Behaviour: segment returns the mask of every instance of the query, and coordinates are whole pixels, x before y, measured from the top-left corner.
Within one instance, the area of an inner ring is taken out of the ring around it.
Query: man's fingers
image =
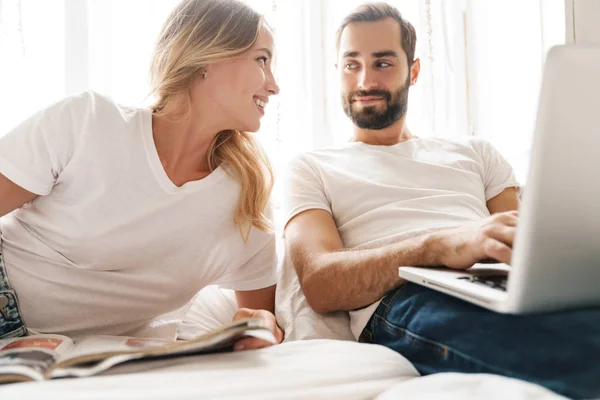
[[[496,260],[502,263],[509,264],[511,260],[512,256],[512,249],[504,243],[498,240],[492,238],[488,238],[484,243],[484,251],[487,258],[491,258]]]
[[[485,229],[485,235],[489,238],[497,240],[503,243],[512,248],[514,241],[516,231],[516,227],[499,224],[494,224],[496,225],[491,225]]]
[[[501,223],[505,225],[513,227],[517,226],[518,220],[519,220],[518,211],[509,211],[511,212],[500,213],[502,214],[497,214],[494,216],[497,222]]]
[[[503,221],[505,225],[512,227],[516,227],[519,221],[518,216],[509,216],[511,215],[507,216],[506,217],[505,221]]]

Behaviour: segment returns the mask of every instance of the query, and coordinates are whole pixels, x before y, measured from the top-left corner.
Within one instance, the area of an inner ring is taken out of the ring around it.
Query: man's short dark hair
[[[401,29],[401,37],[402,47],[407,56],[408,64],[410,67],[414,61],[416,42],[416,33],[415,29],[411,23],[403,19],[398,9],[384,2],[379,2],[375,3],[368,3],[361,5],[353,10],[349,15],[345,17],[337,31],[336,40],[336,48],[339,49],[342,33],[346,26],[351,23],[360,22],[376,22],[388,18],[392,18],[397,21]]]

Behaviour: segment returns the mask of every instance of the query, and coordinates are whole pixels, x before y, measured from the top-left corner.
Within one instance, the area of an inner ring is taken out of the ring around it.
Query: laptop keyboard
[[[508,276],[504,275],[484,275],[480,276],[473,276],[461,277],[457,279],[466,280],[477,284],[481,284],[499,290],[506,291],[506,287],[508,278]]]

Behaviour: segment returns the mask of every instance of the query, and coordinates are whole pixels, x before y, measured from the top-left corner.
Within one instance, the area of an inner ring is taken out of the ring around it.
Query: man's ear
[[[420,59],[416,58],[413,62],[410,69],[411,78],[410,82],[411,86],[415,84],[418,80],[418,79],[420,72]]]

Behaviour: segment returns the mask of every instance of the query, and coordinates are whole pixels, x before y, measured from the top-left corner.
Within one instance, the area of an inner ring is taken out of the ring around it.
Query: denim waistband
[[[3,339],[22,336],[26,335],[27,332],[19,307],[18,299],[15,291],[10,288],[7,274],[4,262],[3,247],[3,241],[0,236],[0,339]]]
[[[387,315],[390,306],[393,302],[396,297],[401,293],[404,288],[405,284],[404,284],[399,287],[391,290],[384,296],[359,337],[358,341],[365,343],[373,343],[373,322],[376,315],[385,316]]]

